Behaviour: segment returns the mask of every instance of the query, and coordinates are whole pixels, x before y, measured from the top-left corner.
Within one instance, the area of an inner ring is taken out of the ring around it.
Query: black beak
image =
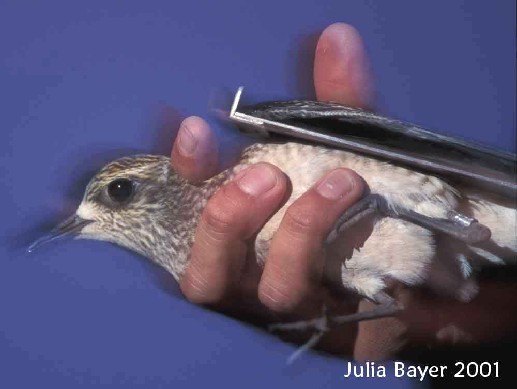
[[[71,235],[75,235],[79,234],[84,227],[90,223],[94,220],[89,220],[83,219],[78,216],[74,214],[56,227],[47,234],[43,236],[31,244],[27,249],[28,252],[31,252],[42,245],[50,242],[59,238]]]

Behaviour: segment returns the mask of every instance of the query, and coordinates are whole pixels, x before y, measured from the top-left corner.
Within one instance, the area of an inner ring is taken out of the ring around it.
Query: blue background
[[[0,2],[0,205],[0,388],[71,388],[84,384],[109,384],[113,387],[198,387],[217,384],[252,387],[354,387],[356,383],[343,379],[344,361],[318,355],[306,355],[291,368],[283,364],[293,347],[249,326],[189,304],[180,297],[172,278],[136,255],[107,243],[88,241],[62,241],[27,256],[23,250],[29,241],[76,208],[88,176],[109,159],[133,152],[168,153],[176,115],[170,108],[164,125],[164,107],[173,107],[183,116],[194,114],[206,116],[209,97],[214,88],[245,86],[254,96],[289,98],[310,96],[313,37],[332,22],[344,21],[357,26],[364,38],[376,78],[378,93],[377,104],[381,112],[450,134],[467,137],[515,152],[515,1],[327,1],[309,0],[285,2],[267,0],[250,2],[228,0],[219,2],[91,1]],[[403,386],[403,382],[392,379],[387,382],[363,380],[361,384]]]

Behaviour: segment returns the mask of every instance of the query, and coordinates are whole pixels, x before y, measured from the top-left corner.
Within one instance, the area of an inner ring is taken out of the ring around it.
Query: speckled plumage
[[[185,267],[197,220],[208,198],[226,178],[228,172],[222,173],[198,187],[190,184],[171,169],[169,158],[163,156],[137,155],[116,160],[103,167],[92,179],[86,189],[84,197],[76,213],[83,219],[96,221],[83,228],[79,237],[109,241],[130,249],[152,260],[172,273],[177,279]],[[126,178],[136,183],[135,194],[130,203],[120,207],[111,203],[106,193],[107,186],[112,180]]]
[[[96,221],[84,227],[79,237],[107,240],[135,251],[162,266],[179,279],[187,264],[196,224],[207,201],[217,188],[247,166],[262,161],[276,165],[286,173],[292,184],[292,195],[285,205],[272,217],[257,236],[256,245],[257,259],[261,264],[265,261],[270,242],[288,206],[327,172],[338,167],[346,167],[354,170],[364,178],[372,193],[380,193],[391,203],[401,205],[432,217],[444,218],[450,210],[455,210],[472,215],[492,229],[493,244],[517,255],[517,215],[514,204],[485,196],[482,200],[469,200],[472,194],[469,188],[454,188],[438,178],[411,171],[373,159],[342,151],[295,143],[279,144],[255,144],[244,151],[240,163],[198,186],[191,185],[173,171],[168,156],[138,156],[122,158],[105,166],[89,183],[82,202],[77,211],[79,217]],[[392,278],[409,285],[426,284],[437,290],[464,299],[470,298],[475,289],[470,279],[471,257],[481,258],[481,262],[501,262],[505,260],[488,247],[474,249],[450,239],[439,238],[428,230],[398,219],[386,218],[374,221],[370,235],[366,241],[359,239],[351,233],[344,234],[327,248],[327,280],[339,283],[363,296],[371,297],[383,289],[387,278]],[[106,195],[106,187],[113,179],[130,178],[136,182],[135,195],[128,204],[120,206],[111,205]],[[504,227],[499,223],[505,221]]]

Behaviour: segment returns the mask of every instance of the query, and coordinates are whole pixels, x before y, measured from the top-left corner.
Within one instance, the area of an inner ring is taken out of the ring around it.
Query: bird
[[[377,309],[334,319],[335,324],[345,321],[366,320],[392,315],[403,309],[387,291],[387,280],[394,280],[409,287],[422,286],[465,302],[469,301],[477,294],[476,271],[479,266],[517,262],[517,214],[515,197],[495,195],[490,189],[464,183],[452,183],[442,177],[363,154],[305,142],[260,140],[245,149],[237,163],[200,184],[193,185],[175,171],[168,156],[152,155],[136,155],[120,158],[105,165],[92,178],[76,211],[72,216],[30,247],[31,251],[42,244],[66,235],[81,239],[103,240],[125,247],[149,259],[166,270],[179,282],[187,267],[197,225],[207,201],[220,187],[229,182],[241,171],[256,163],[265,162],[279,167],[290,180],[292,191],[284,205],[270,218],[257,235],[254,248],[258,264],[263,266],[267,258],[269,246],[288,207],[324,175],[337,168],[347,168],[356,171],[367,184],[366,195],[340,217],[326,241],[325,280],[329,283],[378,304]],[[276,329],[286,330],[304,327],[308,323],[279,323]],[[365,223],[368,227],[366,238],[357,226]],[[315,329],[321,327],[321,322],[310,322]]]

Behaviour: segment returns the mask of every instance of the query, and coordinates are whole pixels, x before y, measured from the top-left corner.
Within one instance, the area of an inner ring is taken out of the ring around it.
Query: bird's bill
[[[74,235],[78,235],[86,225],[92,222],[91,220],[84,219],[75,214],[74,214],[56,227],[47,234],[43,236],[34,242],[28,247],[27,251],[31,252],[43,245],[50,242],[63,237],[68,236]]]

